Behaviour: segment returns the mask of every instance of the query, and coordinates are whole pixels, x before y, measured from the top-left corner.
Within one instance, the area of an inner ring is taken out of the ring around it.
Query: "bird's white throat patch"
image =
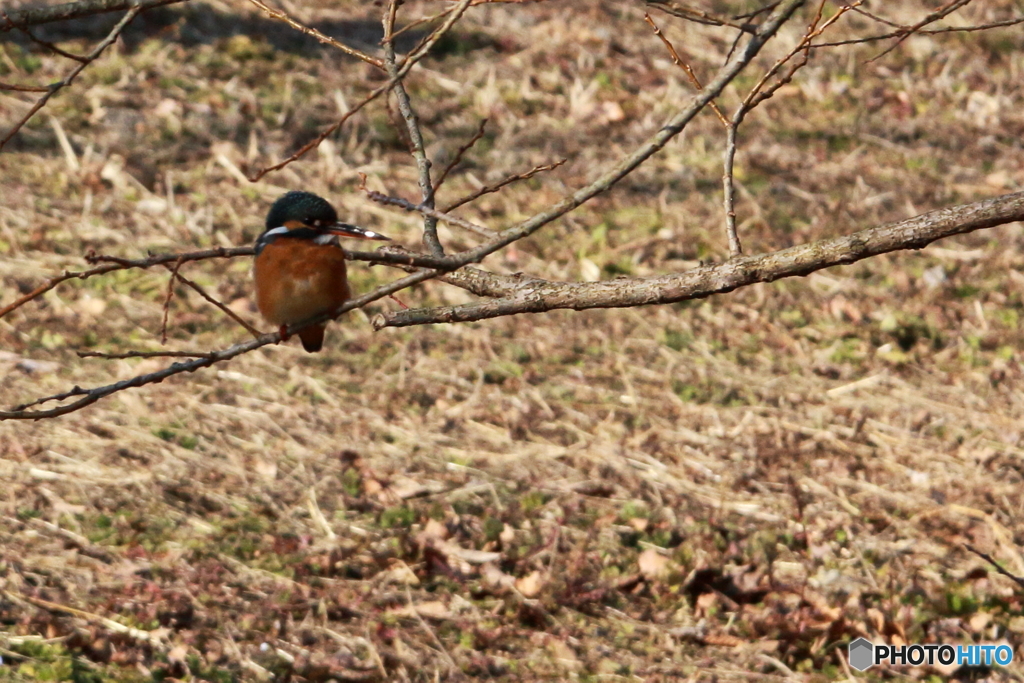
[[[338,244],[338,239],[336,235],[330,234],[321,234],[314,238],[314,243],[320,245]]]

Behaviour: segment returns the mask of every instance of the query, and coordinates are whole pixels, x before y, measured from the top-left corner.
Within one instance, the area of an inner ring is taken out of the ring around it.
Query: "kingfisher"
[[[302,191],[290,191],[276,200],[267,215],[264,230],[255,243],[254,275],[257,308],[268,322],[279,326],[282,341],[288,340],[287,326],[336,309],[350,298],[351,293],[347,279],[346,254],[339,241],[339,236],[375,240],[390,240],[384,235],[340,221],[336,211],[328,201],[313,193]],[[326,324],[319,324],[302,329],[297,333],[305,350],[311,353],[322,349]]]

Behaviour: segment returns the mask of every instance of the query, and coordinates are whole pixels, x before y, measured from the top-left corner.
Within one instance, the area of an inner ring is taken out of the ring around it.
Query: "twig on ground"
[[[432,628],[426,622],[423,617],[416,608],[411,594],[411,590],[406,585],[406,597],[409,610],[418,622],[421,628],[428,634],[435,645],[441,653],[446,663],[452,672],[460,670],[456,663]]]
[[[165,645],[160,636],[152,632],[130,627],[103,616],[27,595],[20,594],[7,590],[0,590],[0,594],[15,602],[25,602],[48,611],[68,614],[101,626],[106,629],[138,641],[142,641],[162,651]]]
[[[115,42],[122,31],[141,11],[141,7],[137,6],[129,10],[100,43],[63,79],[48,86],[44,93],[21,119],[14,124],[0,141],[0,151],[38,111],[43,108],[52,96],[72,83],[75,78],[90,64],[98,58],[109,46]],[[7,16],[3,19],[9,22],[11,18]]]
[[[978,556],[987,562],[1000,574],[1014,581],[1019,587],[1024,588],[1024,577],[1017,576],[1011,573],[996,562],[990,555],[978,550],[968,543],[963,546],[969,551]]]

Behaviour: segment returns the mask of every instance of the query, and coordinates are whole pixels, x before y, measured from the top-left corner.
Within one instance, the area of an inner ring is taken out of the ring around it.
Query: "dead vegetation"
[[[1021,369],[1024,235],[1016,224],[810,276],[667,307],[515,317],[465,325],[372,331],[368,318],[394,301],[355,311],[329,328],[326,352],[310,357],[293,344],[262,349],[207,370],[127,392],[59,420],[0,424],[0,675],[4,680],[429,680],[465,678],[627,680],[846,679],[843,645],[859,635],[890,642],[1007,642],[1018,650],[1024,631],[1019,587],[963,547],[967,543],[1023,576]],[[88,250],[125,256],[251,243],[270,200],[286,189],[307,188],[335,199],[352,221],[418,245],[422,221],[371,202],[356,187],[416,198],[416,172],[387,107],[366,108],[310,157],[252,184],[243,172],[288,155],[383,80],[373,68],[268,25],[246,6],[215,3],[161,11],[80,76],[0,156],[0,306],[65,268],[80,270]],[[887,45],[863,44],[824,51],[744,123],[736,161],[738,230],[747,252],[763,252],[1017,189],[1024,185],[1021,36],[1014,27],[974,33],[913,36],[875,62]],[[414,71],[408,83],[434,158],[450,160],[489,118],[484,134],[441,188],[439,205],[513,174],[567,158],[564,165],[481,198],[459,214],[484,225],[512,223],[560,197],[657,128],[692,88],[634,5],[546,3],[472,8],[458,31]],[[612,191],[486,263],[498,271],[583,281],[682,269],[729,254],[721,207],[722,123],[708,110],[686,133]],[[0,321],[2,404],[158,369],[164,359],[80,360],[75,351],[215,349],[245,339],[247,332],[188,289],[176,287],[166,348],[159,341],[168,273],[154,268],[70,282]],[[246,259],[187,265],[182,271],[255,326]],[[729,48],[725,30],[657,16],[659,24],[699,75],[711,72]],[[370,50],[378,10],[308,3],[296,16]],[[12,36],[0,44],[0,79],[57,80],[67,64]],[[873,678],[1019,679],[1017,663],[1007,670],[873,669]],[[398,295],[408,305],[466,302],[465,292],[435,281]],[[968,5],[956,21],[977,25],[1010,16],[1017,4],[992,1]],[[357,292],[393,276],[384,266],[354,267]],[[887,17],[908,25],[934,6],[901,2]],[[1,126],[24,112],[12,93],[0,93]],[[474,235],[440,226],[445,245],[468,247]],[[84,49],[89,39],[53,30],[39,36]],[[839,29],[862,33],[873,21],[855,13]],[[431,14],[433,3],[409,4],[408,17]],[[804,26],[797,21],[779,40],[795,42]]]

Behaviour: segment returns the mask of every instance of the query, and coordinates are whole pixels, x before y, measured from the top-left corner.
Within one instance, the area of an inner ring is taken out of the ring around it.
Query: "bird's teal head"
[[[322,197],[306,191],[290,191],[276,200],[267,215],[265,225],[265,230],[257,241],[257,251],[278,237],[283,237],[314,240],[325,244],[336,236],[378,240],[389,240],[389,238],[373,231],[339,221],[337,213],[332,205]]]

